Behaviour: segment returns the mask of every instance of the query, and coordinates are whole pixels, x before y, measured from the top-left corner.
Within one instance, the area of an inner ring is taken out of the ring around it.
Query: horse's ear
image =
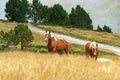
[[[49,35],[51,33],[49,30]]]
[[[98,43],[96,43],[96,46],[98,46]]]

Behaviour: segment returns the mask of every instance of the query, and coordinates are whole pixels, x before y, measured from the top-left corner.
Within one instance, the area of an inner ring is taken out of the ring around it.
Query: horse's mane
[[[96,42],[90,42],[89,50],[90,49],[92,48],[92,50],[95,46],[96,48]]]
[[[50,34],[52,39],[53,37],[55,40],[56,42],[57,40],[57,38],[52,34],[54,33],[49,32],[51,33],[47,32],[47,34]]]

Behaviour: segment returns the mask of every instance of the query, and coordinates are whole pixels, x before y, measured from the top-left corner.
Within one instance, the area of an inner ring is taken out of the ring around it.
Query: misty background
[[[102,27],[105,25],[109,26],[112,30],[112,32],[116,33],[120,33],[120,0],[40,0],[40,2],[44,5],[53,6],[53,5],[58,3],[62,5],[65,10],[69,13],[70,13],[72,7],[76,7],[74,6],[79,5],[83,7],[89,14],[91,19],[92,19],[92,23],[94,27],[95,30],[99,24],[101,28]],[[5,5],[8,0],[0,0],[0,19],[6,19],[5,16],[5,11],[4,13]],[[31,3],[33,1],[31,0],[27,0]]]

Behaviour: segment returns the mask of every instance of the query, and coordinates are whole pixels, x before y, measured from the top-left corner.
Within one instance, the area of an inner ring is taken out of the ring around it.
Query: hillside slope
[[[54,36],[58,38],[62,38],[68,41],[68,42],[73,43],[78,45],[85,45],[86,44],[86,42],[89,42],[88,40],[87,41],[86,40],[78,39],[78,38],[74,38],[74,36],[73,37],[68,36],[68,33],[66,33],[67,35],[62,35],[63,33],[62,34],[59,34],[59,31],[58,32],[53,28],[53,32],[52,33]],[[118,55],[120,55],[120,47],[110,46],[110,45],[100,44],[100,43],[97,44],[99,45],[99,49],[103,49],[104,50],[112,52]],[[40,34],[45,34],[45,30],[50,30],[50,29],[44,29],[44,30],[37,28],[35,26],[29,25],[29,27],[31,30],[40,33]],[[66,29],[61,27],[59,28]],[[57,33],[53,33],[53,32],[57,32]],[[52,28],[49,26],[49,28]],[[94,33],[95,31],[92,31]],[[44,27],[46,28],[47,26]],[[70,29],[71,29],[71,28]],[[75,29],[75,28],[74,28]],[[60,29],[59,29],[60,30]],[[68,29],[69,30],[69,29]],[[88,30],[87,30],[88,31]],[[58,34],[57,33],[58,33]],[[89,36],[89,35],[88,35]],[[94,36],[94,35],[93,35]],[[92,41],[92,40],[91,40]],[[94,41],[94,40],[93,40]],[[96,41],[97,42],[97,41]]]
[[[43,29],[55,32],[68,35],[69,36],[75,37],[79,39],[90,40],[91,41],[95,41],[101,43],[110,45],[115,46],[116,46],[120,47],[120,34],[116,34],[104,32],[100,32],[89,30],[85,30],[77,28],[68,28],[60,26],[50,26],[42,25],[38,25],[38,27]]]
[[[31,44],[31,46],[28,50],[36,52],[42,52],[47,53],[48,52],[47,47],[47,45],[44,40],[44,35],[39,33],[33,32],[34,40]],[[81,55],[85,54],[84,51],[84,46],[80,45],[77,45],[69,43],[69,53],[74,54],[81,54]],[[0,24],[3,24],[0,26],[0,30],[9,31],[7,30],[14,29],[14,26],[17,24],[14,22],[4,22],[0,21]],[[105,50],[99,50],[99,55],[113,55],[113,52],[103,51]],[[15,47],[11,47],[10,50],[19,50],[20,48],[19,44],[17,48]],[[57,27],[56,27],[53,29],[59,28],[59,30],[61,30],[66,29],[67,31],[67,28]],[[71,28],[68,28],[68,32],[70,29]],[[53,31],[51,29],[48,30]],[[52,28],[51,26],[50,28]],[[47,29],[47,26],[46,27]]]

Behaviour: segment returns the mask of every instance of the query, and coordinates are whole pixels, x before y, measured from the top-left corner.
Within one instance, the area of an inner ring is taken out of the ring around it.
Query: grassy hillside
[[[32,43],[32,49],[31,47],[32,50],[37,52],[48,53],[47,46],[47,44],[44,40],[44,35],[39,34],[35,32],[33,32],[34,40]],[[70,54],[74,54],[85,55],[84,46],[82,45],[78,45],[69,43],[69,52]],[[105,51],[100,49],[99,52],[99,56],[106,55],[114,55],[115,56],[113,52],[111,52]]]
[[[44,40],[44,35],[39,34],[35,32],[33,32],[34,40],[31,44],[31,47],[26,51],[19,51],[20,49],[18,44],[17,48],[13,47],[10,47],[10,49],[3,51],[0,52],[0,80],[119,80],[120,78],[119,73],[120,75],[120,60],[119,56],[113,55],[113,53],[112,52],[108,52],[101,50],[100,50],[98,58],[105,58],[110,59],[113,61],[111,62],[99,62],[95,61],[92,59],[86,59],[86,57],[84,51],[84,46],[80,45],[70,44],[69,42],[69,47],[70,57],[66,57],[68,56],[64,54],[61,56],[56,53],[54,54],[49,53],[47,50],[47,45]],[[0,30],[9,31],[7,30],[13,29],[13,27],[14,23],[6,23],[0,22]],[[58,29],[61,30],[63,29]]]
[[[48,30],[59,33],[63,34],[67,34],[67,35],[81,39],[89,40],[92,41],[96,41],[97,42],[106,44],[120,47],[120,34],[116,34],[104,32],[99,32],[88,30],[84,30],[76,28],[64,28],[60,26],[55,26],[57,27],[51,26],[39,25],[37,26],[43,29]]]
[[[13,27],[15,24],[15,22],[6,22],[0,21],[0,32],[2,30],[7,31],[11,29],[13,29]]]
[[[97,62],[90,59],[86,59],[86,57],[84,56],[76,55],[72,55],[69,57],[68,57],[65,55],[60,56],[57,54],[49,54],[51,53],[45,54],[40,54],[29,52],[14,51],[10,52],[0,52],[0,80],[119,80],[120,78],[119,73],[120,75],[120,58],[116,56],[104,56],[104,57],[112,59],[112,62]]]
[[[47,44],[44,40],[44,35],[38,34],[40,33],[33,32],[34,40],[31,44],[30,48],[27,49],[30,51],[35,52],[48,53],[47,46]],[[81,45],[71,44],[69,42],[69,52],[70,54],[74,54],[85,55],[84,48],[85,47]],[[14,29],[14,27],[13,27],[15,24],[15,22],[4,22],[0,21],[0,30],[9,31],[7,30]],[[99,54],[100,56],[103,55],[115,55],[111,52],[107,52],[102,50],[99,50]],[[9,51],[20,50],[20,45],[18,45],[17,48],[12,46],[11,48],[10,46],[10,49],[6,51]],[[64,29],[62,27],[56,27],[53,29],[60,28],[59,31],[61,30],[61,31]],[[66,29],[68,28],[64,28],[65,29]],[[47,29],[47,26],[46,27]]]

